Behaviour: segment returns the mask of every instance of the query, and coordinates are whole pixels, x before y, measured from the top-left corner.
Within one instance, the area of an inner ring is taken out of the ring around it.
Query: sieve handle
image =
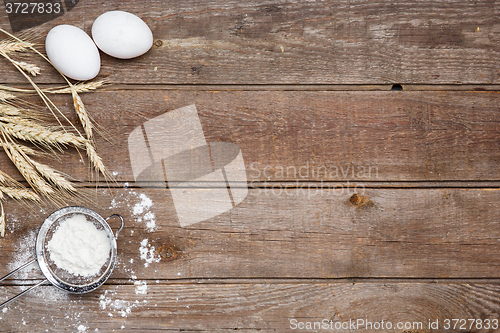
[[[116,240],[121,230],[123,229],[124,225],[124,220],[122,216],[118,214],[114,214],[106,218],[106,221],[108,221],[112,218],[116,217],[120,219],[121,220],[121,224],[120,228],[116,231],[115,236],[115,238]]]
[[[48,280],[44,280],[34,285],[20,293],[4,302],[0,304],[0,308],[4,307],[5,306],[16,299],[20,297],[26,293],[41,285],[47,281]],[[10,276],[23,269],[36,261],[36,259],[33,259],[28,262],[1,278],[0,277],[0,282],[4,280]]]
[[[1,304],[0,305],[0,309],[13,301],[18,298],[46,282],[48,281],[45,279],[38,283],[25,290],[13,297],[6,301]]]

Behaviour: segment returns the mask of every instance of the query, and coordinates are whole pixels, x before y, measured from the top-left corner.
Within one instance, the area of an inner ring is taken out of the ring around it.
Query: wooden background
[[[444,329],[444,319],[498,319],[500,315],[500,94],[500,1],[203,1],[119,1],[81,0],[70,12],[29,30],[42,38],[56,24],[73,24],[89,32],[94,19],[107,10],[125,10],[140,16],[153,30],[154,44],[149,52],[135,60],[117,60],[103,54],[100,78],[111,84],[97,92],[81,95],[91,115],[106,129],[113,142],[98,139],[97,148],[117,180],[116,184],[95,183],[77,153],[68,151],[63,159],[52,164],[78,179],[93,202],[90,207],[105,216],[118,212],[125,217],[127,226],[118,239],[119,263],[106,285],[87,295],[68,295],[45,285],[0,311],[0,332],[158,332],[284,332],[293,331],[289,320],[343,322],[360,318],[375,322],[423,322],[423,329],[392,329],[381,332],[496,332],[492,329]],[[241,148],[247,169],[249,196],[233,210],[198,224],[181,228],[168,189],[146,189],[135,186],[126,142],[131,130],[161,113],[195,103],[207,141],[233,142]],[[30,208],[9,201],[6,205],[8,233],[0,242],[0,277],[31,257],[38,227],[56,207]],[[0,302],[41,280],[42,276],[35,264],[0,286]],[[0,83],[27,88],[24,78],[3,60],[0,65]],[[143,213],[134,215],[134,208],[144,195],[151,199],[157,228],[150,232]],[[317,176],[308,171],[303,177],[278,172],[287,167],[308,170],[319,167],[355,171]],[[40,62],[43,74],[35,79],[40,85],[63,84],[57,72]],[[53,100],[71,115],[71,99],[60,95]],[[0,27],[11,30],[9,20],[0,4]],[[5,155],[1,155],[0,168],[10,173],[14,171]],[[439,330],[428,329],[428,320],[440,322]],[[403,91],[392,91],[394,83],[402,85]],[[338,332],[371,332],[363,329]]]

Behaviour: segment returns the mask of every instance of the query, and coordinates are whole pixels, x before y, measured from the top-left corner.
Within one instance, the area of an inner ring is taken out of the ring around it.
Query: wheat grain
[[[10,186],[22,187],[22,185],[13,179],[5,173],[2,171],[0,171],[0,184]]]
[[[88,157],[90,161],[96,170],[105,176],[105,178],[109,178],[109,175],[107,170],[101,158],[97,153],[95,149],[92,144],[88,141],[86,143],[86,149]]]
[[[87,140],[82,137],[77,136],[69,132],[53,131],[42,126],[34,127],[21,124],[3,123],[0,122],[0,128],[9,135],[18,139],[26,141],[48,145],[72,145],[81,148],[86,148]]]
[[[32,64],[20,61],[16,61],[14,59],[13,62],[19,66],[19,67],[33,76],[40,74],[41,69],[37,66]]]
[[[27,51],[27,49],[34,46],[34,44],[28,42],[20,41],[15,41],[7,40],[9,41],[4,41],[0,42],[0,53],[4,53],[6,54],[16,52],[23,52]]]
[[[0,115],[18,116],[21,113],[19,109],[11,105],[5,104],[0,104]]]
[[[36,202],[40,202],[40,197],[33,191],[29,189],[24,188],[6,187],[0,186],[0,193],[4,194],[13,199],[16,200],[22,201],[23,200],[28,200]]]
[[[100,80],[102,81],[88,82],[84,82],[73,85],[73,89],[70,86],[62,89],[50,90],[45,91],[48,92],[56,94],[70,94],[74,90],[78,93],[82,93],[91,91],[103,86],[104,85],[104,81]]]
[[[35,150],[30,147],[24,145],[18,144],[17,143],[17,147],[25,154],[29,156],[36,156],[42,154],[42,155],[46,153],[43,152],[40,152]]]
[[[9,100],[15,99],[16,97],[16,96],[6,91],[2,90],[0,90],[0,101],[5,102]]]
[[[2,141],[2,145],[4,146],[4,149],[9,157],[21,174],[34,190],[43,195],[49,196],[55,192],[51,187],[38,173],[33,166],[29,162],[12,144]]]
[[[87,139],[91,140],[93,135],[92,130],[92,125],[82,100],[72,85],[70,87],[71,89],[74,107],[86,135]]]
[[[43,129],[50,130],[50,128],[44,126],[39,123],[33,121],[33,120],[23,117],[16,115],[10,115],[4,116],[0,115],[0,121],[6,123],[10,123],[16,125],[22,125],[31,127],[37,129]]]
[[[59,173],[52,168],[48,166],[35,161],[30,159],[28,160],[43,177],[49,181],[54,185],[59,188],[67,191],[73,193],[77,191],[70,182]]]

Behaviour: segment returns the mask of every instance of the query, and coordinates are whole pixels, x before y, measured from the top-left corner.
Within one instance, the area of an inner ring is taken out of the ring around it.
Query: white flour
[[[138,294],[147,294],[147,291],[148,287],[146,281],[138,281],[134,282],[135,287],[136,285],[135,293]]]
[[[150,244],[149,245],[148,239],[143,239],[140,244],[141,245],[139,249],[140,254],[140,258],[145,261],[144,266],[147,267],[152,263],[155,262],[160,262],[160,258],[155,252],[155,247]]]
[[[71,217],[61,223],[48,244],[48,249],[50,253],[50,257],[58,267],[67,271],[75,275],[86,276],[91,276],[97,274],[108,259],[110,251],[110,241],[107,235],[106,231],[97,229],[93,223],[88,221],[84,215],[79,214]]]
[[[142,192],[139,196],[140,202],[136,203],[133,208],[132,215],[136,217],[137,222],[145,222],[147,230],[150,232],[156,231],[156,218],[153,212],[149,211],[153,204],[152,200]]]

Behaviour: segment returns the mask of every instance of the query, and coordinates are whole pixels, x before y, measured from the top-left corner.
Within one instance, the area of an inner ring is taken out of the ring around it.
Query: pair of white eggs
[[[98,49],[111,56],[122,59],[128,59],[140,56],[151,48],[153,41],[153,35],[146,23],[138,17],[130,13],[122,11],[111,11],[100,15],[94,22],[91,30],[93,41],[83,30],[71,25],[59,25],[50,30],[46,38],[45,47],[48,58],[61,73],[73,79],[83,81],[93,79],[99,72],[101,63]]]

